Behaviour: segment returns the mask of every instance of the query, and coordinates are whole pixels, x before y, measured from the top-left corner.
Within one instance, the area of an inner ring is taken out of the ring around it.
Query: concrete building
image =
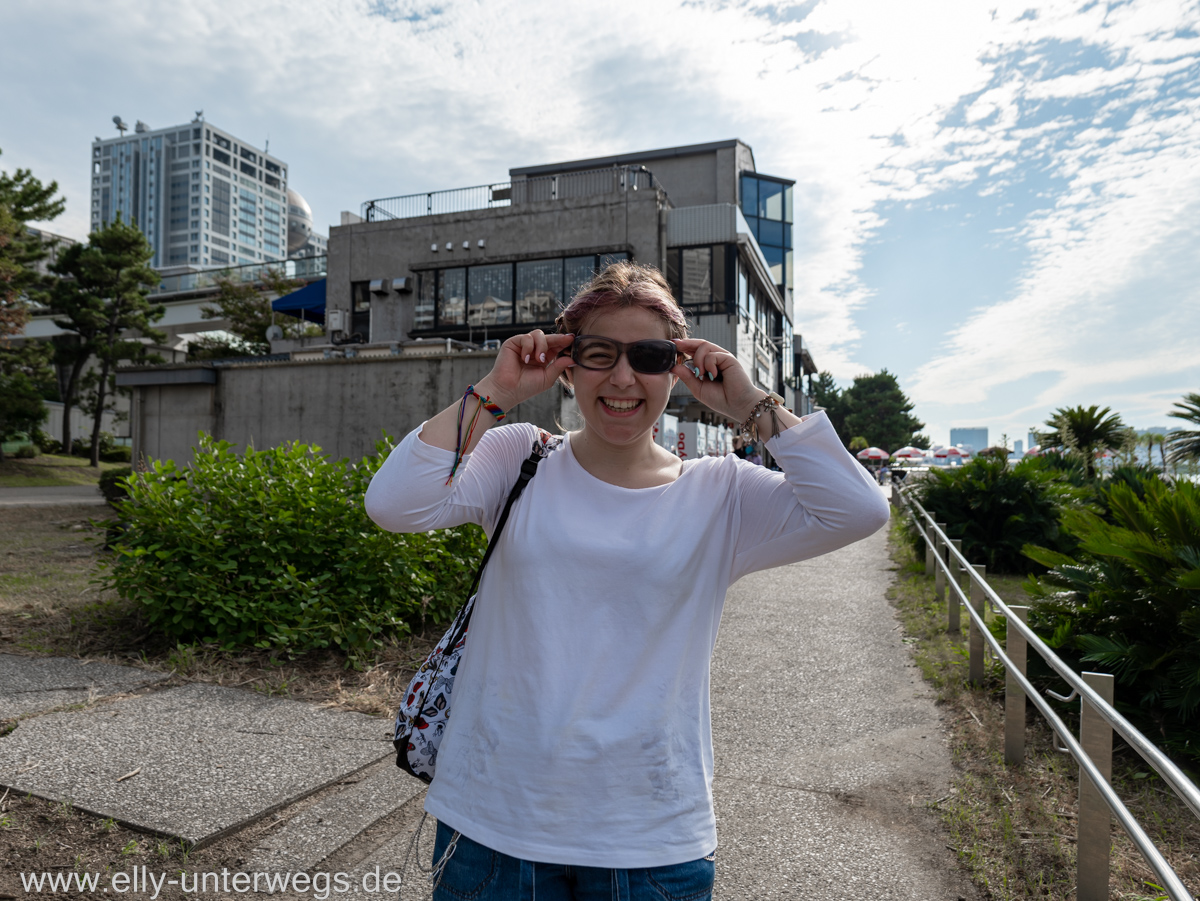
[[[951,428],[950,433],[950,446],[966,446],[975,451],[981,451],[989,447],[988,438],[988,428]]]
[[[155,253],[150,265],[162,270],[248,264],[286,257],[287,164],[281,160],[206,121],[201,110],[191,123],[155,130],[138,120],[132,135],[126,136],[127,125],[115,116],[119,137],[94,140],[91,153],[91,227],[94,231],[114,220],[119,213],[125,222],[135,222],[147,237]]]
[[[693,334],[733,351],[761,388],[778,391],[799,414],[812,411],[811,391],[801,380],[817,368],[795,325],[792,249],[792,180],[758,173],[751,148],[737,139],[706,144],[512,169],[505,183],[365,201],[359,215],[345,213],[328,238],[327,278],[275,303],[278,310],[303,311],[325,322],[324,338],[273,342],[274,360],[244,364],[153,367],[122,372],[118,383],[134,390],[132,419],[135,453],[151,457],[186,455],[200,427],[236,444],[267,446],[296,438],[351,457],[369,452],[382,429],[398,435],[443,407],[473,378],[488,372],[500,340],[534,328],[550,329],[561,306],[596,272],[614,260],[633,259],[661,268],[691,321]],[[555,389],[513,415],[554,430],[573,423],[573,401]],[[679,420],[726,424],[679,385],[667,410]]]

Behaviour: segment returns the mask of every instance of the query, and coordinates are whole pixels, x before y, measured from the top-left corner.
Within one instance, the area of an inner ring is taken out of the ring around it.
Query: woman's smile
[[[600,399],[604,408],[612,415],[621,416],[633,415],[642,404],[644,404],[644,400],[639,398],[624,398],[602,397]]]

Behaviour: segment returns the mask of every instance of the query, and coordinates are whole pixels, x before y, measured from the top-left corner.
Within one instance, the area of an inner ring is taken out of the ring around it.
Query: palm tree
[[[1167,444],[1170,448],[1169,459],[1172,463],[1179,463],[1191,460],[1200,460],[1200,428],[1191,430],[1181,430],[1171,433],[1167,438]],[[1168,413],[1169,416],[1200,426],[1200,393],[1185,394],[1183,401],[1174,404],[1177,410]]]
[[[1088,479],[1095,478],[1095,457],[1098,452],[1109,449],[1119,449],[1128,440],[1126,428],[1119,414],[1112,413],[1109,407],[1101,409],[1094,405],[1087,408],[1082,406],[1057,409],[1045,423],[1053,432],[1043,434],[1044,438],[1057,438],[1062,445],[1077,453],[1082,457]]]
[[[1147,452],[1148,456],[1147,461],[1148,465],[1153,466],[1152,454],[1155,444],[1160,445],[1160,456],[1162,459],[1162,469],[1165,476],[1166,470],[1166,464],[1165,451],[1162,447],[1167,437],[1160,433],[1148,432],[1140,437],[1147,443]]]

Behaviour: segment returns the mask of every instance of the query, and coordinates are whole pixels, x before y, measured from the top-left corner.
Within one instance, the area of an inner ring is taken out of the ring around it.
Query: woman
[[[547,455],[512,512],[483,578],[426,807],[439,821],[434,857],[441,877],[434,898],[519,899],[710,897],[717,843],[711,789],[713,765],[709,715],[709,663],[727,587],[744,574],[826,553],[875,532],[889,516],[880,492],[840,443],[823,413],[800,420],[754,386],[734,355],[707,341],[690,339],[682,312],[656,269],[617,262],[582,289],[557,319],[558,335],[535,331],[506,340],[491,372],[466,395],[408,435],[377,473],[365,498],[369,515],[385,529],[411,532],[477,522],[489,533],[540,430],[528,423],[494,427],[499,414],[563,381],[573,392],[584,424]],[[653,428],[680,379],[704,405],[735,422],[752,421],[784,472],[771,472],[730,455],[682,461],[652,441]],[[458,427],[479,415],[469,438]]]

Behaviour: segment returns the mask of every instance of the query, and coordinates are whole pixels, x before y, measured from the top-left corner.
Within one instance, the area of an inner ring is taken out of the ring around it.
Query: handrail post
[[[940,603],[945,600],[946,593],[945,562],[947,558],[946,545],[938,534],[935,538],[935,551],[939,558],[935,570],[935,593]],[[946,523],[935,523],[941,535],[945,533]]]
[[[1109,895],[1111,814],[1099,791],[1087,774],[1081,768],[1077,830],[1077,901],[1107,901]],[[1112,754],[1112,728],[1087,699],[1083,698],[1081,704],[1080,745],[1107,782],[1111,782]],[[1082,672],[1082,679],[1100,695],[1107,704],[1112,705],[1114,696],[1114,677],[1109,674]]]
[[[960,605],[957,591],[947,590],[948,632],[952,634],[961,634]],[[962,575],[957,557],[949,554],[949,564],[951,581],[961,589]],[[954,548],[961,554],[962,548],[962,539],[949,539]]]
[[[1006,673],[1005,714],[1005,764],[1020,765],[1024,758],[1026,718],[1026,695],[1011,668]],[[1014,667],[1024,676],[1027,671],[1027,640],[1010,622],[1007,626],[1005,652]],[[1029,608],[1025,606],[1009,606],[1010,610],[1023,622],[1027,622]]]
[[[982,685],[984,677],[984,638],[981,630],[972,617],[969,626],[969,681],[978,686]],[[984,616],[986,596],[979,582],[986,578],[986,565],[974,563],[973,567],[979,579],[970,579],[970,602],[973,609],[982,620]]]
[[[926,541],[925,554],[925,573],[927,576],[934,575],[936,571],[935,566],[935,540],[930,521],[924,522],[924,529]]]

